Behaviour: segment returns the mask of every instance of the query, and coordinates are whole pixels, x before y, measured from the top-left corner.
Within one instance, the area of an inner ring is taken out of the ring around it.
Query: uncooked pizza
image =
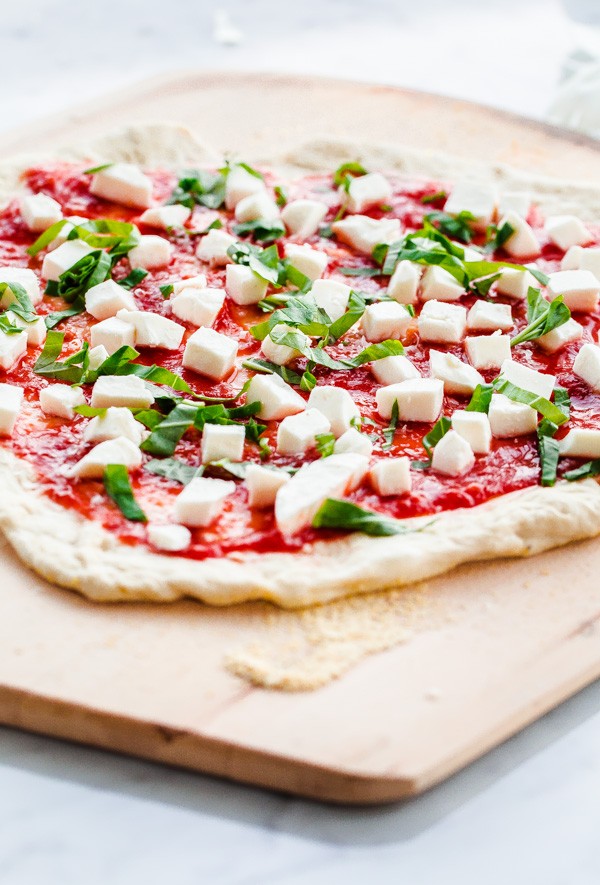
[[[295,177],[240,161],[194,168],[144,167],[107,156],[102,164],[47,162],[28,168],[0,216],[0,435],[1,525],[19,555],[49,579],[98,599],[173,599],[189,594],[217,604],[262,597],[290,607],[414,581],[468,560],[528,554],[600,532],[600,491],[593,478],[600,473],[600,228],[572,213],[543,215],[531,191],[500,189],[492,179],[422,177],[352,161]]]

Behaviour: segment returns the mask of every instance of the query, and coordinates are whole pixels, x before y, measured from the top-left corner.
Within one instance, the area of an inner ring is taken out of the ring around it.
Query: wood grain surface
[[[265,616],[266,605],[252,604],[216,610],[191,602],[167,606],[94,604],[37,578],[17,561],[5,542],[0,540],[0,721],[14,726],[314,798],[345,803],[384,803],[419,793],[455,771],[600,676],[600,542],[581,542],[534,559],[470,566],[429,582],[424,596],[435,608],[437,620],[400,646],[364,660],[342,678],[317,691],[291,694],[257,689],[227,672],[222,665],[226,650],[252,638]],[[48,147],[108,131],[126,123],[162,120],[186,124],[221,149],[253,150],[325,133],[445,149],[464,156],[500,160],[538,172],[587,179],[600,176],[600,152],[592,141],[469,103],[386,87],[282,76],[190,73],[158,79],[88,106],[1,136],[2,154],[23,151],[42,141]]]

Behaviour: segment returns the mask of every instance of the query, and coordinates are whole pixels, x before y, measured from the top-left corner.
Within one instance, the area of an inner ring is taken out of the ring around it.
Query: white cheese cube
[[[25,331],[9,334],[0,329],[0,368],[6,371],[10,370],[18,361],[22,355],[26,352],[28,339]]]
[[[597,279],[600,279],[600,247],[596,246],[584,248],[579,246],[573,246],[566,253],[561,262],[561,270],[574,270],[579,269],[591,271]]]
[[[191,214],[191,209],[180,204],[174,204],[172,205],[158,206],[146,210],[140,217],[140,222],[152,227],[168,230],[174,228],[182,227],[189,218]]]
[[[207,262],[213,266],[223,266],[231,263],[231,259],[227,253],[228,248],[237,243],[236,238],[225,231],[220,229],[211,229],[205,236],[201,238],[198,246],[196,250],[196,257],[203,261]]]
[[[264,279],[254,272],[246,265],[234,264],[228,264],[226,272],[226,281],[225,286],[227,294],[236,304],[243,305],[256,304],[264,298],[268,287],[268,281]]]
[[[307,239],[317,232],[328,211],[328,206],[320,201],[308,199],[299,199],[289,203],[281,210],[281,217],[289,233],[300,239]]]
[[[86,426],[83,432],[83,438],[89,442],[97,443],[120,437],[127,438],[138,447],[147,435],[146,427],[136,420],[129,408],[112,406],[107,408],[105,414],[92,418]]]
[[[492,434],[491,429],[490,422],[487,414],[480,412],[461,410],[456,410],[451,417],[452,425],[452,429],[467,441],[474,453],[485,454],[490,451]]]
[[[371,468],[369,476],[374,489],[380,496],[394,496],[409,493],[412,487],[412,480],[410,470],[410,461],[408,457],[389,458],[380,461]]]
[[[376,400],[379,415],[386,420],[391,418],[394,402],[398,402],[398,413],[400,420],[420,422],[436,422],[442,409],[444,393],[444,386],[442,380],[430,378],[417,378],[404,381],[381,388],[376,392]]]
[[[226,180],[225,193],[225,205],[228,210],[233,210],[241,200],[255,194],[266,191],[263,179],[249,172],[242,166],[237,164],[230,167]]]
[[[600,391],[600,347],[590,343],[585,343],[580,349],[573,363],[573,372],[580,378],[596,391]]]
[[[22,405],[24,393],[22,388],[8,383],[0,383],[0,436],[11,437]]]
[[[583,327],[571,317],[567,322],[545,334],[537,339],[537,343],[546,353],[553,353],[560,349],[567,344],[579,340],[583,333]]]
[[[320,411],[314,408],[307,408],[303,412],[285,417],[278,427],[277,436],[277,451],[281,454],[292,454],[303,453],[316,446],[316,435],[327,433],[330,428],[330,422]]]
[[[352,426],[360,420],[360,412],[350,393],[345,389],[331,385],[323,385],[313,388],[309,396],[308,408],[317,409],[327,418],[331,426],[331,431],[337,439],[340,436]]]
[[[471,394],[477,385],[484,383],[484,379],[475,368],[463,362],[455,356],[449,353],[444,353],[431,349],[429,356],[430,374],[432,378],[437,378],[443,382],[445,393],[453,393],[461,395]]]
[[[506,222],[513,228],[513,232],[503,245],[503,250],[516,259],[536,258],[541,251],[540,245],[532,228],[522,216],[513,211],[508,211],[501,219],[497,225],[500,230]]]
[[[137,165],[125,163],[115,163],[94,174],[90,185],[90,192],[96,196],[128,207],[146,209],[151,205],[152,197],[152,182],[141,170]]]
[[[341,241],[346,243],[359,252],[370,256],[377,244],[389,244],[400,239],[402,230],[399,220],[394,218],[373,219],[368,216],[354,215],[333,223],[332,228],[335,234]]]
[[[177,350],[181,344],[185,330],[182,325],[159,314],[147,311],[131,310],[120,310],[116,317],[134,328],[136,346],[173,350]]]
[[[468,441],[454,430],[449,430],[441,439],[434,448],[432,456],[432,467],[436,472],[451,476],[458,476],[469,472],[475,463],[474,453]]]
[[[588,428],[572,428],[563,439],[559,441],[559,447],[560,455],[564,457],[574,457],[594,459],[600,458],[600,430]]]
[[[367,435],[359,431],[354,426],[343,433],[336,441],[334,445],[334,454],[355,453],[370,457],[373,450],[373,444]]]
[[[28,322],[16,314],[12,310],[8,310],[5,315],[12,325],[24,330],[27,334],[27,343],[31,346],[40,346],[45,342],[47,335],[47,329],[43,315],[39,316],[35,321]]]
[[[246,395],[246,403],[261,402],[261,408],[257,415],[260,420],[280,420],[289,415],[297,414],[306,408],[306,404],[303,398],[289,385],[278,376],[274,375],[255,375],[251,380]]]
[[[279,218],[279,209],[274,201],[266,191],[262,191],[255,194],[250,195],[244,198],[237,203],[235,209],[235,217],[237,222],[242,223],[259,219],[272,220]]]
[[[43,300],[43,293],[40,288],[39,282],[35,272],[27,268],[5,266],[0,268],[0,283],[16,283],[22,286],[25,290],[31,301],[34,306],[38,305]],[[4,293],[0,299],[0,307],[7,308],[16,300],[9,287]]]
[[[71,421],[75,418],[74,408],[85,404],[86,402],[84,394],[80,388],[74,388],[66,384],[53,384],[40,391],[39,398],[40,406],[44,414],[58,417]]]
[[[305,464],[298,471],[277,493],[275,504],[275,517],[278,528],[285,535],[293,534],[310,524],[321,505],[328,497],[340,497],[360,483],[367,471],[369,462],[367,458],[358,453],[337,454]]]
[[[529,391],[539,396],[550,399],[556,382],[555,376],[551,374],[539,372],[528,367],[509,358],[502,363],[501,368],[501,377],[519,388]]]
[[[203,429],[201,447],[202,464],[225,459],[238,462],[242,460],[245,440],[245,428],[240,425],[221,425],[206,423]]]
[[[519,270],[515,268],[505,268],[501,271],[499,279],[496,282],[496,288],[499,294],[514,298],[520,300],[526,300],[529,288],[532,287],[540,289],[540,285],[533,275],[527,270]]]
[[[444,210],[451,215],[457,215],[462,212],[470,212],[474,217],[473,226],[479,229],[485,229],[491,222],[495,214],[498,197],[496,188],[492,185],[469,180],[463,180],[456,183],[445,203]]]
[[[448,343],[459,343],[465,335],[467,316],[467,311],[465,307],[433,300],[425,303],[418,317],[418,330],[422,341],[428,341]]]
[[[600,292],[600,281],[588,270],[568,270],[555,272],[550,274],[547,289],[548,298],[552,301],[561,294],[565,303],[571,311],[594,312],[598,307]]]
[[[86,311],[98,320],[103,320],[116,315],[122,309],[134,311],[136,307],[135,301],[131,292],[121,286],[113,280],[109,279],[88,289],[85,295]]]
[[[216,380],[221,380],[230,374],[235,365],[238,347],[237,341],[210,328],[201,327],[191,335],[186,344],[183,357],[183,367]]]
[[[138,446],[125,437],[118,437],[100,443],[78,461],[70,471],[70,475],[81,478],[102,478],[106,467],[110,465],[122,465],[129,469],[138,468],[142,462],[142,454]]]
[[[401,260],[397,265],[389,281],[387,291],[388,296],[392,298],[399,303],[404,304],[415,304],[417,301],[418,286],[421,278],[422,266],[407,260]]]
[[[347,211],[353,213],[360,213],[372,207],[380,205],[389,201],[392,195],[392,189],[390,183],[381,173],[375,172],[351,178],[347,194],[342,188],[343,203]]]
[[[494,331],[498,330],[507,331],[511,329],[513,325],[512,312],[511,306],[506,304],[487,302],[479,299],[471,308],[467,315],[467,327],[471,330]]]
[[[185,287],[179,290],[177,294],[172,295],[169,303],[173,314],[183,321],[188,322],[196,326],[212,326],[223,306],[225,298],[225,289]]]
[[[466,294],[465,290],[449,272],[437,265],[433,265],[428,267],[423,276],[421,284],[421,300],[426,301],[435,300],[443,302],[457,301]]]
[[[310,292],[317,305],[324,310],[332,321],[339,319],[346,311],[352,289],[347,285],[331,279],[321,280],[319,279],[314,282]]]
[[[110,356],[123,346],[129,346],[133,347],[135,343],[135,328],[129,323],[124,322],[121,318],[114,316],[102,321],[92,326],[90,330],[90,340],[92,348],[103,346]]]
[[[170,299],[172,299],[185,290],[190,288],[198,290],[204,290],[207,286],[207,279],[205,274],[199,274],[192,277],[170,281],[173,288],[173,292]]]
[[[278,491],[290,478],[290,474],[283,470],[272,469],[256,464],[250,464],[247,468],[245,481],[248,492],[248,503],[251,508],[262,509],[273,506]]]
[[[148,541],[156,548],[162,551],[169,552],[177,552],[188,548],[191,542],[192,537],[190,531],[185,526],[176,524],[165,524],[149,523],[147,527]]]
[[[142,379],[134,375],[114,376],[105,375],[99,377],[92,387],[91,406],[95,408],[108,408],[114,406],[120,407],[146,409],[154,402],[154,396]]]
[[[142,268],[148,270],[165,267],[169,264],[172,256],[174,247],[168,240],[161,236],[155,235],[142,235],[137,245],[129,251],[128,256],[130,264],[132,268]]]
[[[573,215],[548,216],[544,226],[544,229],[550,240],[561,249],[565,251],[573,246],[585,246],[593,240],[590,232],[579,218]]]
[[[261,342],[261,351],[264,357],[269,361],[278,365],[285,365],[300,355],[299,351],[289,346],[275,343],[271,337],[271,335],[267,335],[265,339]],[[285,324],[277,324],[272,331],[273,335],[282,334],[288,332],[293,333],[301,338],[305,344],[309,345],[310,341],[308,337],[292,327]]]
[[[43,260],[41,274],[44,279],[50,281],[58,281],[59,277],[79,261],[86,255],[94,251],[88,244],[81,240],[76,239],[67,241],[51,252],[46,254]]]
[[[61,206],[56,200],[42,193],[26,195],[20,199],[20,209],[23,220],[28,229],[33,232],[43,232],[54,224],[62,219],[63,215]]]
[[[361,320],[362,331],[368,341],[373,342],[379,342],[389,339],[399,339],[404,336],[413,319],[403,305],[393,301],[380,301],[367,306]]]
[[[496,438],[510,438],[535,432],[537,427],[537,412],[530,406],[512,401],[502,394],[493,394],[488,414],[492,435]]]
[[[306,245],[299,245],[292,243],[288,243],[285,248],[285,254],[291,265],[310,280],[314,281],[321,277],[329,261],[329,256],[325,253]]]
[[[93,371],[97,370],[109,356],[109,354],[104,345],[97,345],[97,346],[90,348],[88,352],[89,362],[89,369]]]
[[[207,526],[214,522],[222,511],[226,498],[233,494],[235,490],[235,482],[218,479],[203,477],[195,477],[175,499],[174,514],[178,522],[188,526],[197,527]]]
[[[377,381],[381,384],[388,385],[407,380],[420,377],[420,372],[408,358],[402,355],[393,355],[371,362],[370,367],[372,372]]]
[[[497,332],[488,336],[477,336],[467,337],[465,341],[465,348],[469,361],[475,369],[498,369],[507,360],[511,360],[511,348],[509,336]]]
[[[528,217],[531,207],[532,198],[530,192],[520,191],[505,191],[501,193],[498,205],[498,213],[499,217],[504,216],[507,212],[512,211],[516,213],[524,218]]]

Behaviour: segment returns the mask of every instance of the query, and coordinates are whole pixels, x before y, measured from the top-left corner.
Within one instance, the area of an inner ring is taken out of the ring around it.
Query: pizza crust
[[[46,579],[98,601],[142,600],[164,602],[192,596],[214,605],[226,605],[253,599],[268,599],[287,609],[323,603],[346,596],[410,584],[443,573],[463,563],[503,557],[525,557],[574,541],[600,534],[600,487],[592,480],[571,484],[563,482],[552,488],[535,487],[501,497],[476,507],[408,521],[413,533],[385,538],[352,535],[333,542],[317,542],[301,553],[243,554],[200,561],[158,554],[120,543],[112,534],[73,511],[64,509],[43,494],[29,465],[0,448],[0,527],[21,559]],[[533,188],[535,198],[545,212],[576,210],[582,218],[600,218],[600,188],[583,188],[577,184],[527,176],[501,166],[473,168],[472,164],[435,153],[320,139],[276,158],[251,158],[272,165],[284,175],[302,174],[308,170],[328,169],[347,159],[360,159],[368,165],[448,181],[467,173],[500,180],[506,188]],[[183,128],[152,125],[130,129],[83,148],[65,150],[60,157],[93,161],[108,159],[177,166],[215,162],[214,153]],[[15,192],[21,170],[48,157],[25,157],[0,165],[0,200]],[[293,569],[293,586],[288,582]]]

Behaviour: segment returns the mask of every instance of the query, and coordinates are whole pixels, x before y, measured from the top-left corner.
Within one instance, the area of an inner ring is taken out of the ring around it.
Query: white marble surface
[[[410,804],[368,811],[324,807],[0,728],[0,885],[151,885],[174,882],[184,885],[351,885],[365,882],[416,885],[596,885],[600,880],[600,685],[595,685],[440,787]],[[0,54],[3,76],[0,91],[0,128],[10,127],[160,71],[191,67],[300,71],[406,85],[467,97],[542,118],[552,98],[567,54],[575,51],[582,31],[567,14],[579,11],[585,20],[598,7],[594,0],[569,0],[568,11],[556,0],[482,2],[430,0],[428,4],[388,0],[308,0],[295,4],[262,0],[221,3],[245,38],[238,47],[219,46],[212,38],[214,4],[190,0],[105,0],[100,4],[47,0],[2,1],[0,13]]]

